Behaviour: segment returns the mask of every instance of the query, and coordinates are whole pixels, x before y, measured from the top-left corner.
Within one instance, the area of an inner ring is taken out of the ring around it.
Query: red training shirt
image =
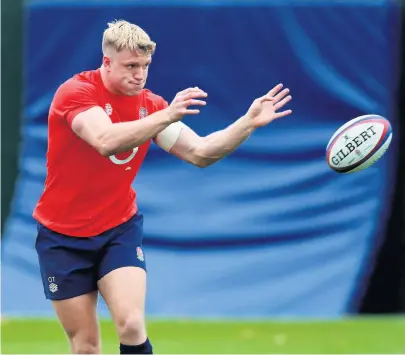
[[[61,85],[56,92],[51,105],[48,118],[48,134],[47,173],[44,190],[33,212],[33,217],[48,228],[62,234],[79,237],[95,236],[128,220],[137,212],[136,193],[132,187],[132,183],[147,153],[151,140],[128,152],[108,157],[104,157],[92,147],[76,135],[71,128],[72,121],[76,115],[95,106],[102,107],[114,123],[137,120],[166,107],[167,103],[160,97],[145,89],[136,97],[114,95],[107,90],[102,82],[100,70],[98,70],[83,72],[74,76]]]

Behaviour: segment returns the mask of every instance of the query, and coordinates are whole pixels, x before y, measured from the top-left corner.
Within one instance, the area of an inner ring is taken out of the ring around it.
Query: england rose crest
[[[140,107],[139,112],[139,119],[140,119],[144,118],[148,116],[148,110],[147,112],[146,108],[142,107]]]
[[[137,258],[141,261],[143,262],[144,260],[144,255],[142,249],[139,247],[137,247],[136,250],[137,254]]]

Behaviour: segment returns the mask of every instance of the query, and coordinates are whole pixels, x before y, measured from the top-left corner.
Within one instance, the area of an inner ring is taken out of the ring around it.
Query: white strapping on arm
[[[155,141],[160,147],[168,152],[174,145],[180,135],[182,128],[186,125],[180,121],[173,123],[168,126],[164,130],[157,134]]]

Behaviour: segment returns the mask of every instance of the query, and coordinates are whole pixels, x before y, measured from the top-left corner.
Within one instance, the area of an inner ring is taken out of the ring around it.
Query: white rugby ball
[[[385,118],[378,115],[370,114],[355,118],[340,127],[332,136],[326,148],[326,160],[330,168],[339,173],[351,173],[360,171],[369,167],[382,157],[387,150],[392,140],[392,128],[390,122]]]

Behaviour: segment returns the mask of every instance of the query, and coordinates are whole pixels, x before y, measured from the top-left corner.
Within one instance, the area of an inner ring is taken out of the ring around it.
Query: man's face
[[[117,52],[111,49],[108,54],[110,54],[103,57],[103,62],[108,72],[108,79],[111,87],[117,94],[131,96],[135,96],[139,94],[144,87],[147,79],[149,66],[151,62],[151,55],[142,53],[138,51],[132,52],[128,50]]]

